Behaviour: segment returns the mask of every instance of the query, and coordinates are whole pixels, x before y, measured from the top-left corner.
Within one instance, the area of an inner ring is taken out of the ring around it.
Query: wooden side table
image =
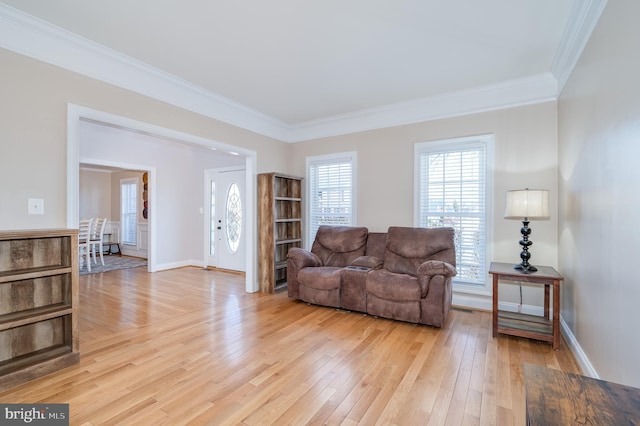
[[[526,274],[513,268],[513,264],[492,262],[490,268],[489,273],[493,275],[493,338],[497,337],[499,333],[551,342],[554,350],[560,349],[559,319],[560,315],[560,284],[563,278],[554,268],[545,266],[538,266],[538,271]],[[544,285],[544,316],[542,317],[498,310],[498,287],[499,280],[506,280]],[[549,305],[550,301],[550,286],[553,286],[553,315],[550,319]]]
[[[635,388],[552,369],[536,365],[524,364],[523,369],[526,394],[526,409],[527,425],[569,425],[573,424],[588,425],[636,425],[640,417],[640,389]]]

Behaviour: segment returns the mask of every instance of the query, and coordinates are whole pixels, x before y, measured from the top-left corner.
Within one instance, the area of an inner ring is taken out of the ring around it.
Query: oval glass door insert
[[[240,243],[240,239],[242,228],[242,208],[239,188],[236,183],[232,183],[229,188],[226,204],[226,224],[227,242],[231,253],[235,253],[238,249]]]

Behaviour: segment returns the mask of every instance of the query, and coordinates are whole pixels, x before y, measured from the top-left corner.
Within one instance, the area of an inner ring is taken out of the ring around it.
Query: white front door
[[[245,170],[219,170],[207,170],[207,193],[206,197],[207,213],[207,224],[206,229],[208,242],[207,247],[208,254],[207,265],[230,270],[245,271],[246,259],[245,228],[246,217],[245,210]]]

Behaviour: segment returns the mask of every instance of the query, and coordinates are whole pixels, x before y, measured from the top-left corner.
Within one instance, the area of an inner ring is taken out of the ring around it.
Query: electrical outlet
[[[44,213],[44,200],[42,199],[29,199],[28,202],[28,214],[31,215],[43,215]]]

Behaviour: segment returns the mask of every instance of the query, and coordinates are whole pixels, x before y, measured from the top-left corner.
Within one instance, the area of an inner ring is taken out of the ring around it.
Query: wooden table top
[[[515,264],[509,263],[491,262],[489,273],[492,274],[498,274],[504,277],[514,277],[518,279],[525,277],[548,279],[559,280],[563,280],[563,278],[553,267],[533,265],[539,270],[535,272],[524,273],[520,270],[514,268]]]
[[[544,367],[539,365],[523,364],[526,395],[527,425],[571,425],[575,424],[586,425],[640,425],[640,389],[634,388]]]

